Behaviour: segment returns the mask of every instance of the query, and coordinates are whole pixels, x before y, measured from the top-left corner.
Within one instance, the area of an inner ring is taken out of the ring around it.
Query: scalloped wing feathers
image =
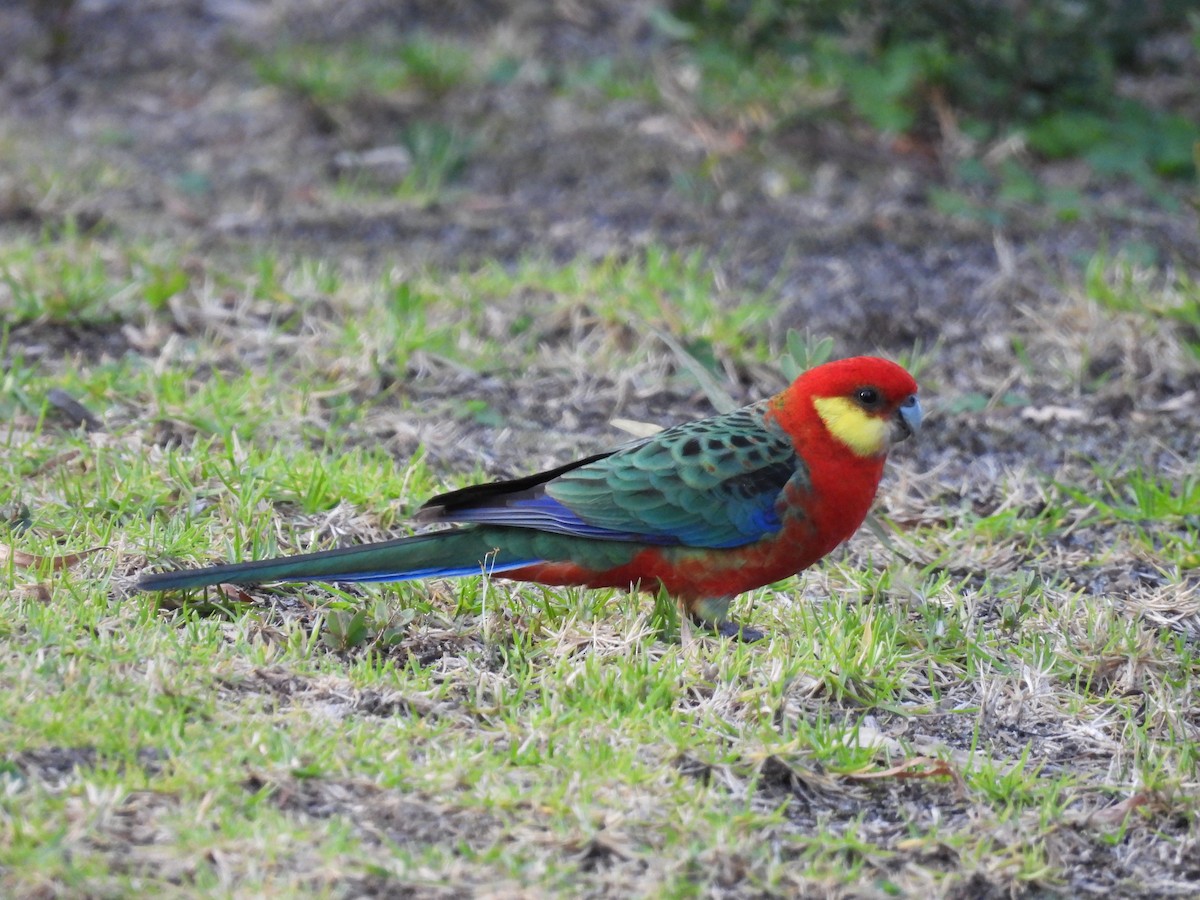
[[[607,540],[726,549],[751,543],[780,530],[784,506],[784,488],[791,482],[790,496],[807,489],[808,474],[788,435],[765,415],[770,401],[761,401],[730,413],[680,425],[575,466],[556,469],[534,484],[529,478],[469,488],[431,500],[420,514],[425,521],[503,524]]]

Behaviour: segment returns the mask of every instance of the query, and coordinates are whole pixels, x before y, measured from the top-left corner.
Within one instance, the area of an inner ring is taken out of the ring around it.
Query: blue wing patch
[[[618,541],[639,541],[665,545],[681,543],[678,537],[671,535],[650,535],[643,531],[619,530],[589,523],[559,501],[544,494],[512,498],[507,505],[467,508],[454,511],[452,521],[457,523],[496,524],[524,527],[566,535]]]

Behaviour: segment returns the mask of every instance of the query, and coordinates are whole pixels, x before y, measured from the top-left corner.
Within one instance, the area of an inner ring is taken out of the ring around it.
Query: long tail
[[[538,558],[529,558],[497,546],[495,531],[469,527],[400,538],[390,541],[287,557],[143,575],[137,583],[138,589],[145,591],[185,590],[223,584],[251,585],[272,581],[332,581],[357,582],[397,581],[430,577],[451,577],[485,573],[500,573],[539,562]]]

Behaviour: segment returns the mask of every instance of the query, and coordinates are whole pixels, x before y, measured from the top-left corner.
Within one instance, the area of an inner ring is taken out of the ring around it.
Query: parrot
[[[667,592],[690,619],[724,636],[757,641],[763,633],[728,620],[729,603],[739,594],[797,574],[830,553],[860,528],[875,498],[889,448],[917,432],[923,419],[916,381],[902,366],[882,358],[862,356],[827,362],[803,372],[782,392],[727,413],[677,425],[537,474],[469,486],[433,497],[416,511],[416,523],[451,526],[384,541],[277,558],[144,574],[136,585],[142,591],[190,590],[223,584],[253,585],[265,582],[382,582],[483,575],[547,585]]]

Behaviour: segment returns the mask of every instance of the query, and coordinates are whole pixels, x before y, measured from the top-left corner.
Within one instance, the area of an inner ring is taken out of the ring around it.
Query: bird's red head
[[[917,395],[918,387],[912,376],[902,367],[885,359],[873,357],[853,357],[820,365],[804,373],[781,395],[780,420],[795,437],[819,427],[834,441],[844,446],[858,457],[882,457],[893,444],[913,434],[920,427],[922,412]]]

